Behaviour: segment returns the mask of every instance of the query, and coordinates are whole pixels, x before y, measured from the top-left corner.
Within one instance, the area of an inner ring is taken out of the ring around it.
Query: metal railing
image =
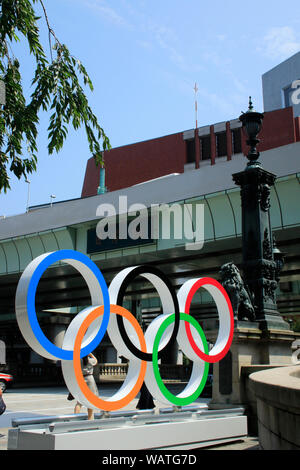
[[[14,377],[14,384],[23,384],[42,385],[46,383],[49,384],[63,384],[64,382],[60,366],[53,363],[19,364],[10,364],[9,371]],[[94,369],[94,375],[96,382],[107,381],[121,381],[125,380],[128,370],[128,363],[99,363]],[[162,364],[159,366],[161,376],[164,381],[177,382],[187,382],[191,373],[191,366],[167,364]]]
[[[94,373],[95,379],[106,380],[123,380],[126,376],[128,369],[128,363],[103,363],[96,366]],[[174,381],[186,381],[189,379],[191,372],[191,366],[180,365],[166,364],[161,364],[159,367],[161,376],[163,380]]]

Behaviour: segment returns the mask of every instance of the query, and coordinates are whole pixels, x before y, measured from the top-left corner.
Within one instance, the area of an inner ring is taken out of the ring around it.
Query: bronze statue
[[[239,270],[234,264],[235,263],[230,262],[223,265],[220,270],[221,279],[221,283],[228,294],[232,305],[234,316],[236,318],[239,320],[243,320],[247,319],[251,321],[255,321],[255,311],[252,299],[250,294],[243,280]]]

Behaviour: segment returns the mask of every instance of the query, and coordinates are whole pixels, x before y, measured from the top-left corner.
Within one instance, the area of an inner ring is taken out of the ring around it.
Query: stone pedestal
[[[248,413],[254,423],[253,417],[256,405],[249,385],[248,376],[251,372],[262,370],[268,368],[292,364],[292,351],[291,346],[294,340],[300,337],[300,334],[287,330],[272,329],[268,330],[261,330],[259,327],[259,322],[235,321],[235,327],[234,331],[233,342],[229,352],[223,360],[213,365],[213,387],[212,400],[209,405],[210,408],[223,408],[242,405],[246,407]],[[249,426],[250,430],[255,433],[255,425]]]

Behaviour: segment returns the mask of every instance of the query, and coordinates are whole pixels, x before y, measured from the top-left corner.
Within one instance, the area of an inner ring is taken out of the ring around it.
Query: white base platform
[[[173,413],[162,413],[158,415],[138,415],[96,419],[92,421],[83,420],[37,424],[22,424],[14,429],[9,429],[8,440],[8,449],[25,450],[127,450],[168,449],[195,449],[243,438],[247,436],[247,419],[239,408],[231,410],[185,411]]]

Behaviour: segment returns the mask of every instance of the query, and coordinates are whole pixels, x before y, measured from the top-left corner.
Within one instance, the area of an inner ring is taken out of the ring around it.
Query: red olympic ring
[[[214,354],[206,354],[198,347],[193,338],[190,325],[187,321],[185,327],[187,336],[194,351],[200,358],[206,362],[210,363],[214,363],[218,362],[224,358],[231,346],[232,341],[233,337],[234,327],[234,318],[232,306],[229,297],[227,293],[223,287],[219,282],[212,278],[201,278],[196,281],[193,285],[188,294],[185,305],[185,313],[190,315],[190,308],[193,297],[196,292],[200,287],[209,286],[214,286],[220,291],[224,298],[226,302],[228,310],[230,321],[230,328],[228,334],[228,338],[225,345],[220,353]],[[221,328],[218,329],[221,331]]]

